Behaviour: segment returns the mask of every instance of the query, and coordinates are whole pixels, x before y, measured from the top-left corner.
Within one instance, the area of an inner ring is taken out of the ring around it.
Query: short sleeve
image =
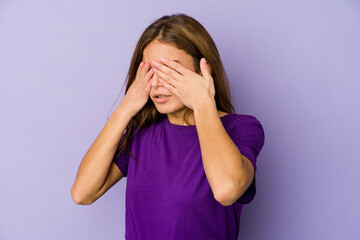
[[[257,167],[256,162],[258,156],[264,144],[265,137],[263,128],[259,120],[253,116],[249,115],[236,115],[236,116],[230,124],[231,124],[229,135],[238,148],[241,154],[248,158],[251,162],[254,168],[254,179],[249,187],[244,193],[237,201],[238,203],[245,204],[250,203],[253,199],[256,193],[256,186],[255,179]]]
[[[114,156],[113,161],[116,164],[123,175],[125,177],[127,177],[127,173],[130,157],[130,155],[125,151],[123,151],[118,157],[118,150],[117,150]],[[128,148],[131,152],[132,143],[133,141],[131,140],[129,141],[128,142]],[[124,139],[126,133],[125,132],[121,138],[121,140],[119,143]]]

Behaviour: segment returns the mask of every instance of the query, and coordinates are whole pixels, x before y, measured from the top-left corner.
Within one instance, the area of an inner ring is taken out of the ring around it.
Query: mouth
[[[156,95],[155,98],[162,98],[169,97],[172,95]]]
[[[172,95],[156,95],[155,97],[155,101],[158,103],[163,103],[167,101],[171,96]]]

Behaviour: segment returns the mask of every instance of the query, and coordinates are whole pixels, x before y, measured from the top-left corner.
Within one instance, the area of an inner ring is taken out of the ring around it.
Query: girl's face
[[[143,62],[148,62],[152,65],[151,61],[156,61],[161,63],[160,58],[163,57],[179,62],[183,66],[195,72],[195,69],[193,65],[193,58],[184,51],[179,49],[173,45],[160,43],[160,42],[155,40],[150,42],[143,52]],[[154,103],[158,111],[163,114],[174,114],[178,116],[182,116],[182,113],[186,110],[186,106],[172,93],[163,86],[159,80],[158,75],[154,74],[152,80],[152,87],[150,93],[150,98]],[[160,94],[161,95],[171,95],[163,102],[157,102],[155,96]]]

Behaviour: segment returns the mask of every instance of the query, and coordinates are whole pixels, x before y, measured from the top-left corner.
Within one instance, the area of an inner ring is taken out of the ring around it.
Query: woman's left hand
[[[161,58],[161,63],[157,62],[152,62],[154,73],[158,75],[160,81],[164,86],[167,90],[176,95],[181,102],[188,107],[194,110],[201,104],[206,104],[206,101],[214,101],[215,91],[214,83],[213,79],[211,75],[210,65],[206,63],[205,57],[201,59],[200,64],[201,75],[200,75],[193,71],[172,60],[165,58]]]

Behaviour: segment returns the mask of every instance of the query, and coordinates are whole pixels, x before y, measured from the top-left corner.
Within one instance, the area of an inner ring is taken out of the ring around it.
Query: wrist
[[[124,120],[129,121],[130,121],[131,118],[137,114],[135,113],[133,113],[126,103],[123,101],[120,102],[120,103],[114,111],[111,116],[111,118]]]
[[[124,112],[122,113],[130,117],[130,119],[136,115],[139,111],[134,109],[134,105],[130,100],[125,97],[127,96],[125,96],[118,106],[116,110],[120,112]]]
[[[197,115],[202,111],[206,109],[207,110],[211,110],[211,109],[216,111],[217,113],[217,109],[215,99],[209,96],[204,98],[199,101],[198,102],[194,107],[193,112],[194,110],[194,115]]]

